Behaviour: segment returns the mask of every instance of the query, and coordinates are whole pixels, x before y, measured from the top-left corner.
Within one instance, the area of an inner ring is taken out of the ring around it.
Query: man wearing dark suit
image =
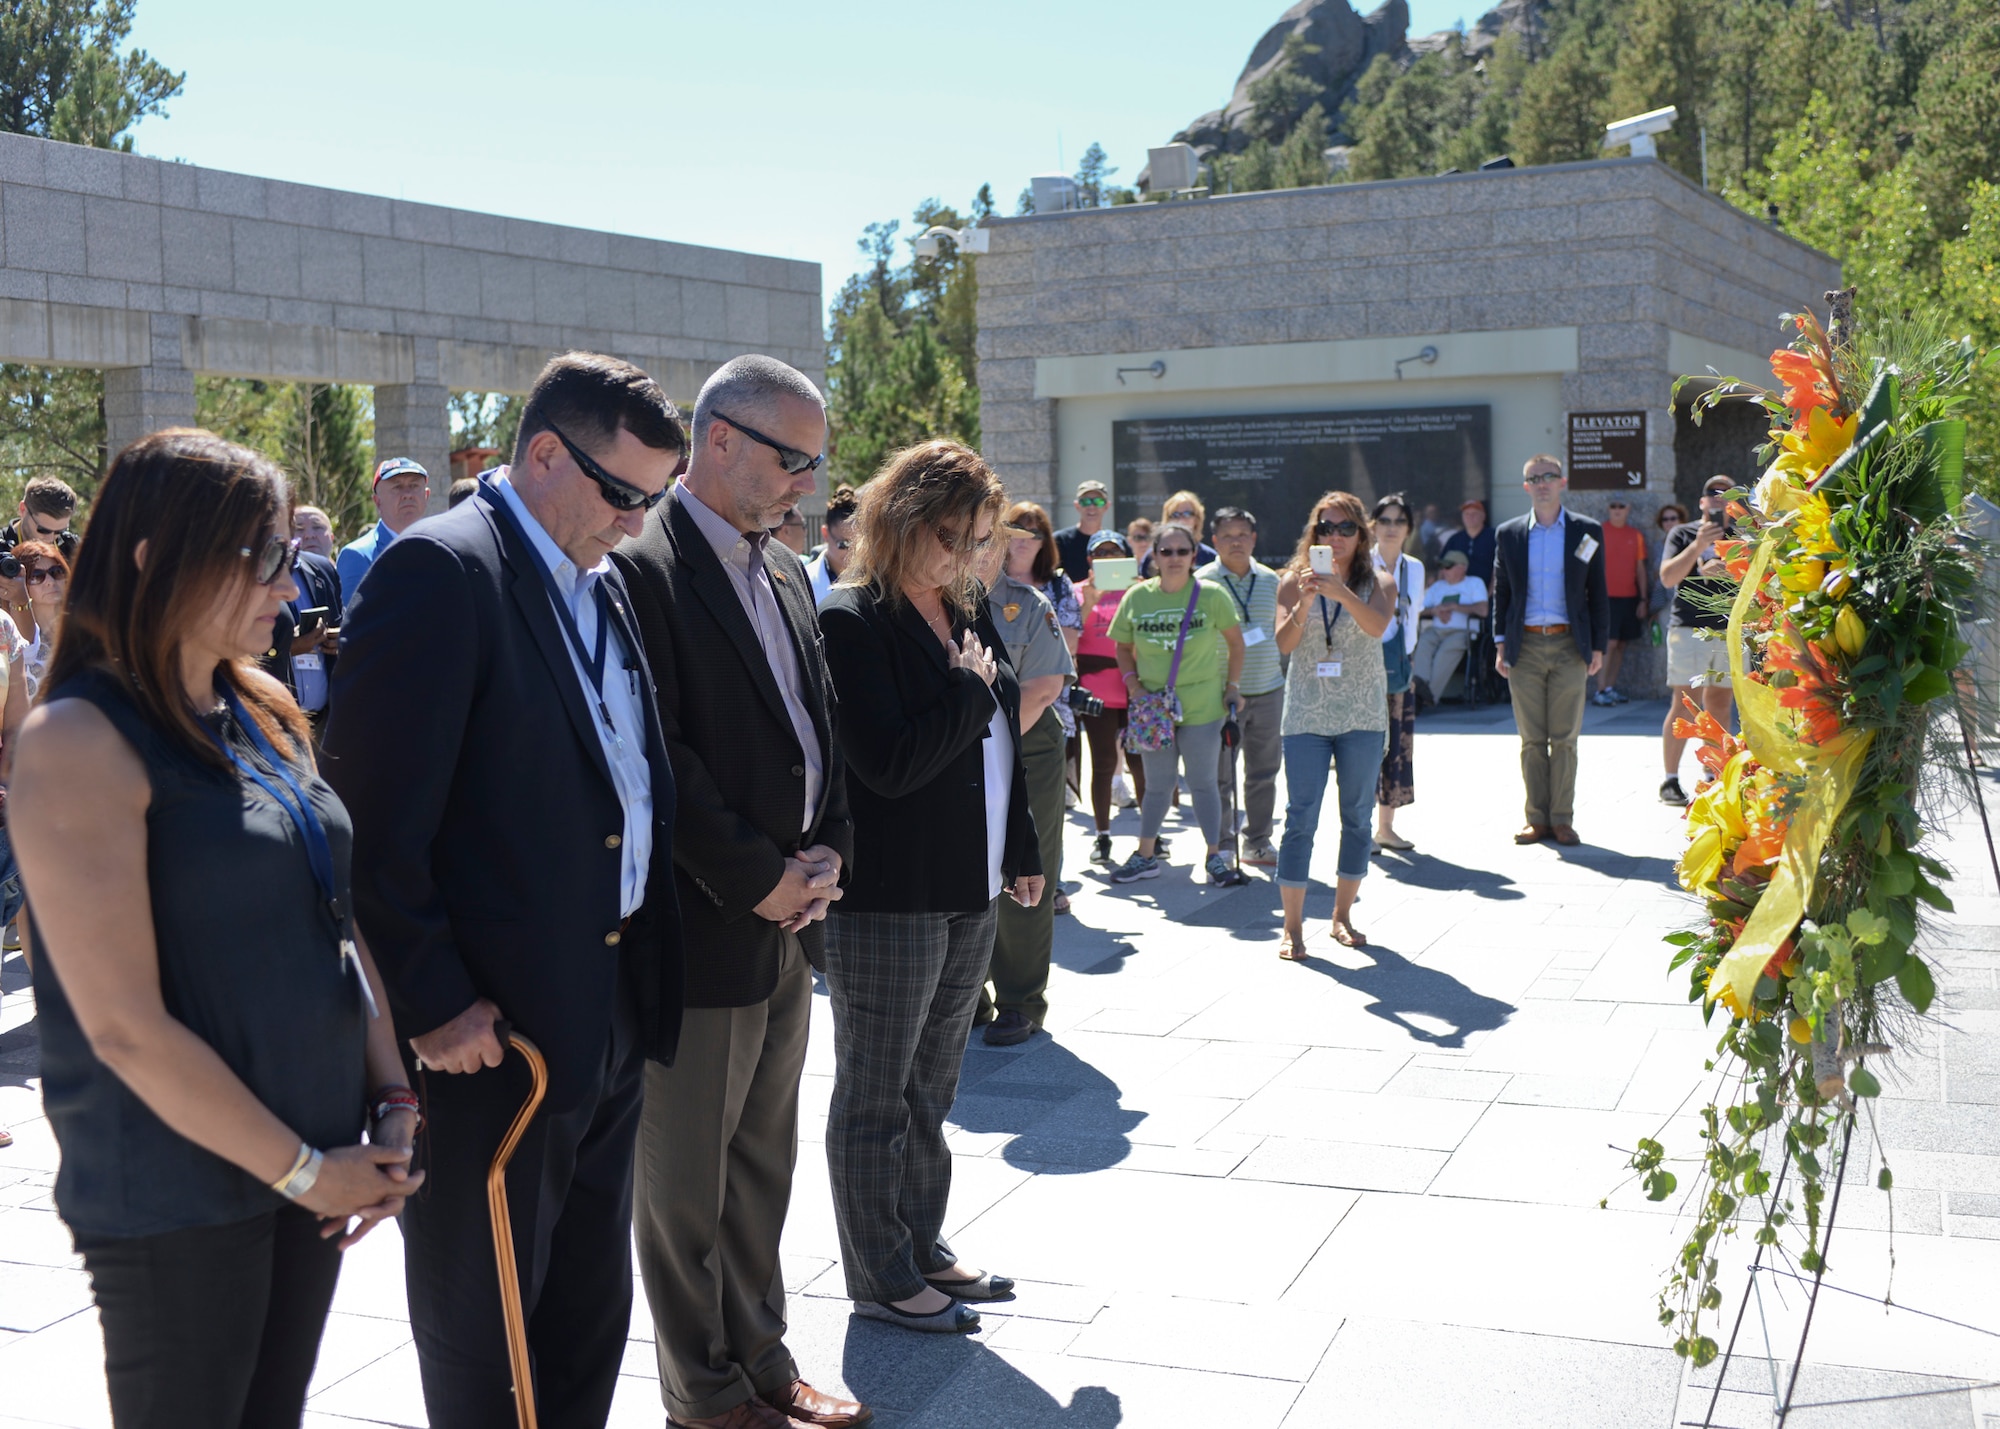
[[[1540,453],[1524,463],[1524,483],[1533,510],[1497,528],[1492,608],[1500,647],[1495,661],[1498,674],[1507,679],[1522,745],[1521,762],[1526,794],[1526,824],[1515,836],[1515,843],[1528,844],[1551,838],[1566,846],[1580,842],[1572,826],[1579,737],[1588,678],[1600,670],[1606,645],[1609,615],[1600,523],[1565,508],[1562,499],[1567,484],[1559,459]]]
[[[843,769],[808,571],[768,530],[813,487],[827,431],[822,399],[806,376],[769,357],[741,357],[725,365],[706,382],[695,405],[691,461],[683,481],[615,558],[624,573],[657,687],[659,716],[678,791],[674,857],[686,954],[685,1012],[675,1065],[648,1064],[639,1142],[635,1226],[669,1423],[694,1429],[789,1429],[796,1421],[840,1427],[868,1422],[869,1410],[808,1385],[786,1345],[786,1297],[778,1250],[796,1162],[798,1096],[813,997],[808,961],[820,963],[824,914],[853,846]]]
[[[343,606],[338,571],[331,560],[301,549],[292,570],[301,593],[280,607],[274,627],[272,645],[261,662],[268,673],[285,684],[318,730],[327,713],[331,671]],[[327,612],[315,630],[302,637],[299,632],[300,611],[317,608]]]
[[[546,366],[525,404],[511,468],[483,484],[477,497],[412,529],[380,555],[347,611],[325,765],[354,819],[353,886],[356,912],[423,1080],[425,1198],[403,1217],[407,1292],[431,1425],[488,1429],[516,1419],[484,1182],[490,1162],[530,1083],[522,1058],[506,1058],[506,1025],[534,1040],[548,1061],[547,1096],[508,1165],[507,1195],[541,1425],[604,1425],[629,1325],[631,1170],[645,1055],[671,1059],[680,1016],[678,913],[670,867],[675,791],[638,632],[608,551],[641,528],[646,506],[667,489],[685,449],[676,411],[649,376],[616,358],[570,352]]]

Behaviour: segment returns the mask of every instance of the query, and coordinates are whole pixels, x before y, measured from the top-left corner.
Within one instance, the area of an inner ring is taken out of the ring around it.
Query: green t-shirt
[[[1220,586],[1197,580],[1200,592],[1189,626],[1176,687],[1186,724],[1206,724],[1223,719],[1225,631],[1242,623],[1234,603]],[[1182,617],[1188,606],[1188,588],[1170,594],[1160,591],[1158,578],[1142,581],[1128,589],[1107,632],[1114,642],[1132,645],[1142,685],[1150,691],[1162,690],[1167,683]]]

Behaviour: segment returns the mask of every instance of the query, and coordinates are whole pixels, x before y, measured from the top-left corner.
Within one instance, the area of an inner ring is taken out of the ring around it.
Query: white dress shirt
[[[653,799],[636,652],[628,649],[615,622],[609,633],[602,691],[592,689],[582,654],[563,637],[601,744],[624,815],[624,830],[621,842],[621,916],[631,916],[643,904],[653,848]],[[612,569],[608,557],[584,572],[554,542],[511,485],[504,467],[493,479],[494,488],[520,524],[536,554],[554,577],[586,649],[596,649],[599,613],[595,592],[598,581]],[[611,717],[609,727],[599,713],[600,701]]]

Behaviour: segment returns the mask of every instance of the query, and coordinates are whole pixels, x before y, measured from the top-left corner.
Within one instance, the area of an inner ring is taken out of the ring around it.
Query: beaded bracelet
[[[369,1110],[371,1123],[378,1123],[392,1111],[406,1109],[417,1114],[419,1129],[423,1122],[420,1099],[410,1088],[403,1086],[386,1086],[378,1090]]]

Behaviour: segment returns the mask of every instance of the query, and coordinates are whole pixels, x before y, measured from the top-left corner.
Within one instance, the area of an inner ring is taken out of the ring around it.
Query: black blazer
[[[334,562],[313,553],[300,551],[293,574],[301,592],[296,600],[280,607],[274,627],[272,644],[260,663],[267,672],[296,694],[295,675],[289,651],[297,633],[295,609],[322,607],[327,610],[325,627],[339,628],[343,614],[340,582]]]
[[[786,858],[806,846],[824,843],[850,862],[854,848],[841,753],[835,734],[831,680],[823,658],[809,577],[796,555],[773,540],[765,545],[765,566],[799,660],[825,782],[814,825],[804,832],[804,755],[769,662],[729,576],[676,489],[612,557],[623,572],[658,693],[658,713],[677,788],[674,858],[686,956],[686,1006],[742,1007],[766,1000],[776,985],[785,937],[753,909],[778,884]],[[813,922],[798,934],[809,959],[819,965],[825,926]]]
[[[1564,508],[1564,554],[1565,590],[1570,632],[1580,656],[1587,662],[1592,654],[1605,651],[1609,620],[1602,527],[1598,521]],[[1532,512],[1501,524],[1496,530],[1491,611],[1498,622],[1495,633],[1505,643],[1505,658],[1510,664],[1518,660],[1528,592],[1528,531],[1534,520]],[[1595,539],[1596,546],[1587,562],[1577,558],[1577,549],[1586,535]]]
[[[379,557],[347,610],[325,739],[324,771],[352,815],[354,911],[387,985],[401,1040],[436,1029],[484,994],[547,1055],[551,1109],[574,1107],[602,1067],[625,961],[648,1054],[669,1060],[679,1031],[682,971],[671,857],[676,787],[650,698],[641,698],[653,791],[654,845],[644,908],[620,933],[623,814],[580,682],[530,546],[494,508],[500,497],[483,487],[475,498],[412,527]],[[607,676],[651,682],[619,574],[604,577],[617,627],[633,663]]]
[[[1019,729],[1020,688],[981,593],[972,627],[996,658],[1000,675],[991,690],[972,672],[950,669],[942,646],[923,619],[906,601],[889,608],[862,587],[835,587],[818,613],[840,710],[839,735],[846,759],[855,840],[851,880],[836,912],[977,912],[989,904],[982,746],[998,700],[1011,728]],[[1005,881],[1043,873],[1017,735],[1015,739],[1011,798],[1002,864]],[[954,639],[967,627],[955,618]]]

